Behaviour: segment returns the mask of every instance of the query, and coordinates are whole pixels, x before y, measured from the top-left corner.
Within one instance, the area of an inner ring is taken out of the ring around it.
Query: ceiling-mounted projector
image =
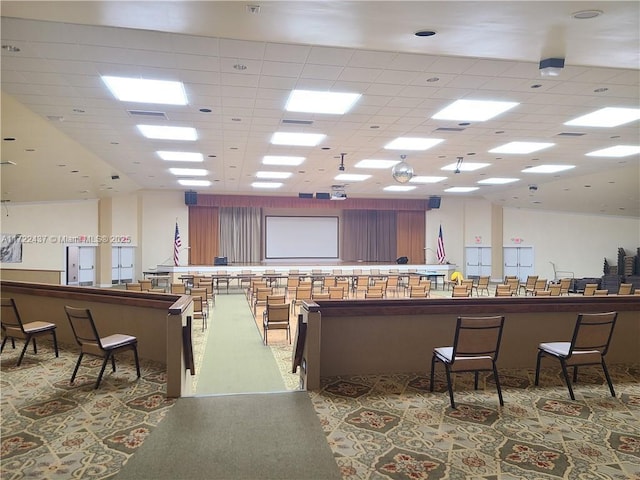
[[[332,192],[331,196],[331,200],[343,200],[347,199],[347,195],[346,192],[342,191],[338,191],[336,192]]]

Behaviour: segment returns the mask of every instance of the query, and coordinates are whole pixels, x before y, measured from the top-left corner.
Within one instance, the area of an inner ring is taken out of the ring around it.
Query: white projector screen
[[[309,216],[305,217],[293,216],[265,216],[265,259],[315,258],[334,259],[339,259],[339,218],[335,216]]]

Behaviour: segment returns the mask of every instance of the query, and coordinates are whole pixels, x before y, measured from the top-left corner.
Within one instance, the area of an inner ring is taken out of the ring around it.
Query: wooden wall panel
[[[416,264],[425,264],[425,215],[424,211],[398,211],[397,216],[397,257],[406,256],[409,258],[409,263]]]
[[[190,244],[189,257],[189,265],[212,265],[214,257],[218,256],[219,248],[219,209],[216,207],[209,207],[189,206],[189,240]]]

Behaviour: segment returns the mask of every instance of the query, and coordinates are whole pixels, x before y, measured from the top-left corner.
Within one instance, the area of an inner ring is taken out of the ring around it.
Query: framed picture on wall
[[[2,234],[0,257],[0,261],[3,263],[22,263],[22,238],[21,234]]]

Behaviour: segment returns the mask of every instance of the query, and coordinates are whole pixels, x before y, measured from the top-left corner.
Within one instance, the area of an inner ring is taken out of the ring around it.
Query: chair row
[[[474,388],[478,390],[478,380],[479,372],[491,372],[495,382],[500,405],[504,404],[496,362],[498,358],[505,319],[505,316],[458,317],[452,346],[438,347],[433,350],[430,375],[430,392],[434,390],[435,381],[434,377],[436,362],[444,364],[451,407],[456,408],[453,391],[451,373],[474,372]],[[538,345],[534,385],[539,385],[541,360],[546,357],[553,358],[559,361],[571,400],[576,400],[568,370],[573,369],[573,383],[577,381],[579,366],[599,365],[602,369],[611,394],[615,398],[615,392],[605,360],[617,318],[617,312],[578,314],[571,340],[547,342]]]
[[[116,371],[115,354],[131,349],[134,355],[137,377],[141,377],[137,347],[137,337],[119,333],[101,337],[96,327],[91,311],[87,308],[80,308],[69,306],[64,306],[65,311],[77,343],[80,348],[80,352],[69,383],[73,384],[84,355],[89,355],[104,358],[95,386],[96,390],[99,386],[107,364],[111,361],[113,373]],[[15,339],[21,339],[25,342],[17,362],[16,366],[20,366],[30,343],[33,344],[34,353],[37,354],[36,338],[51,335],[56,358],[59,356],[55,324],[41,321],[23,322],[14,298],[2,298],[0,303],[2,316],[0,323],[4,337],[0,349],[0,353],[4,348],[7,340],[11,339],[12,347],[15,348]]]

